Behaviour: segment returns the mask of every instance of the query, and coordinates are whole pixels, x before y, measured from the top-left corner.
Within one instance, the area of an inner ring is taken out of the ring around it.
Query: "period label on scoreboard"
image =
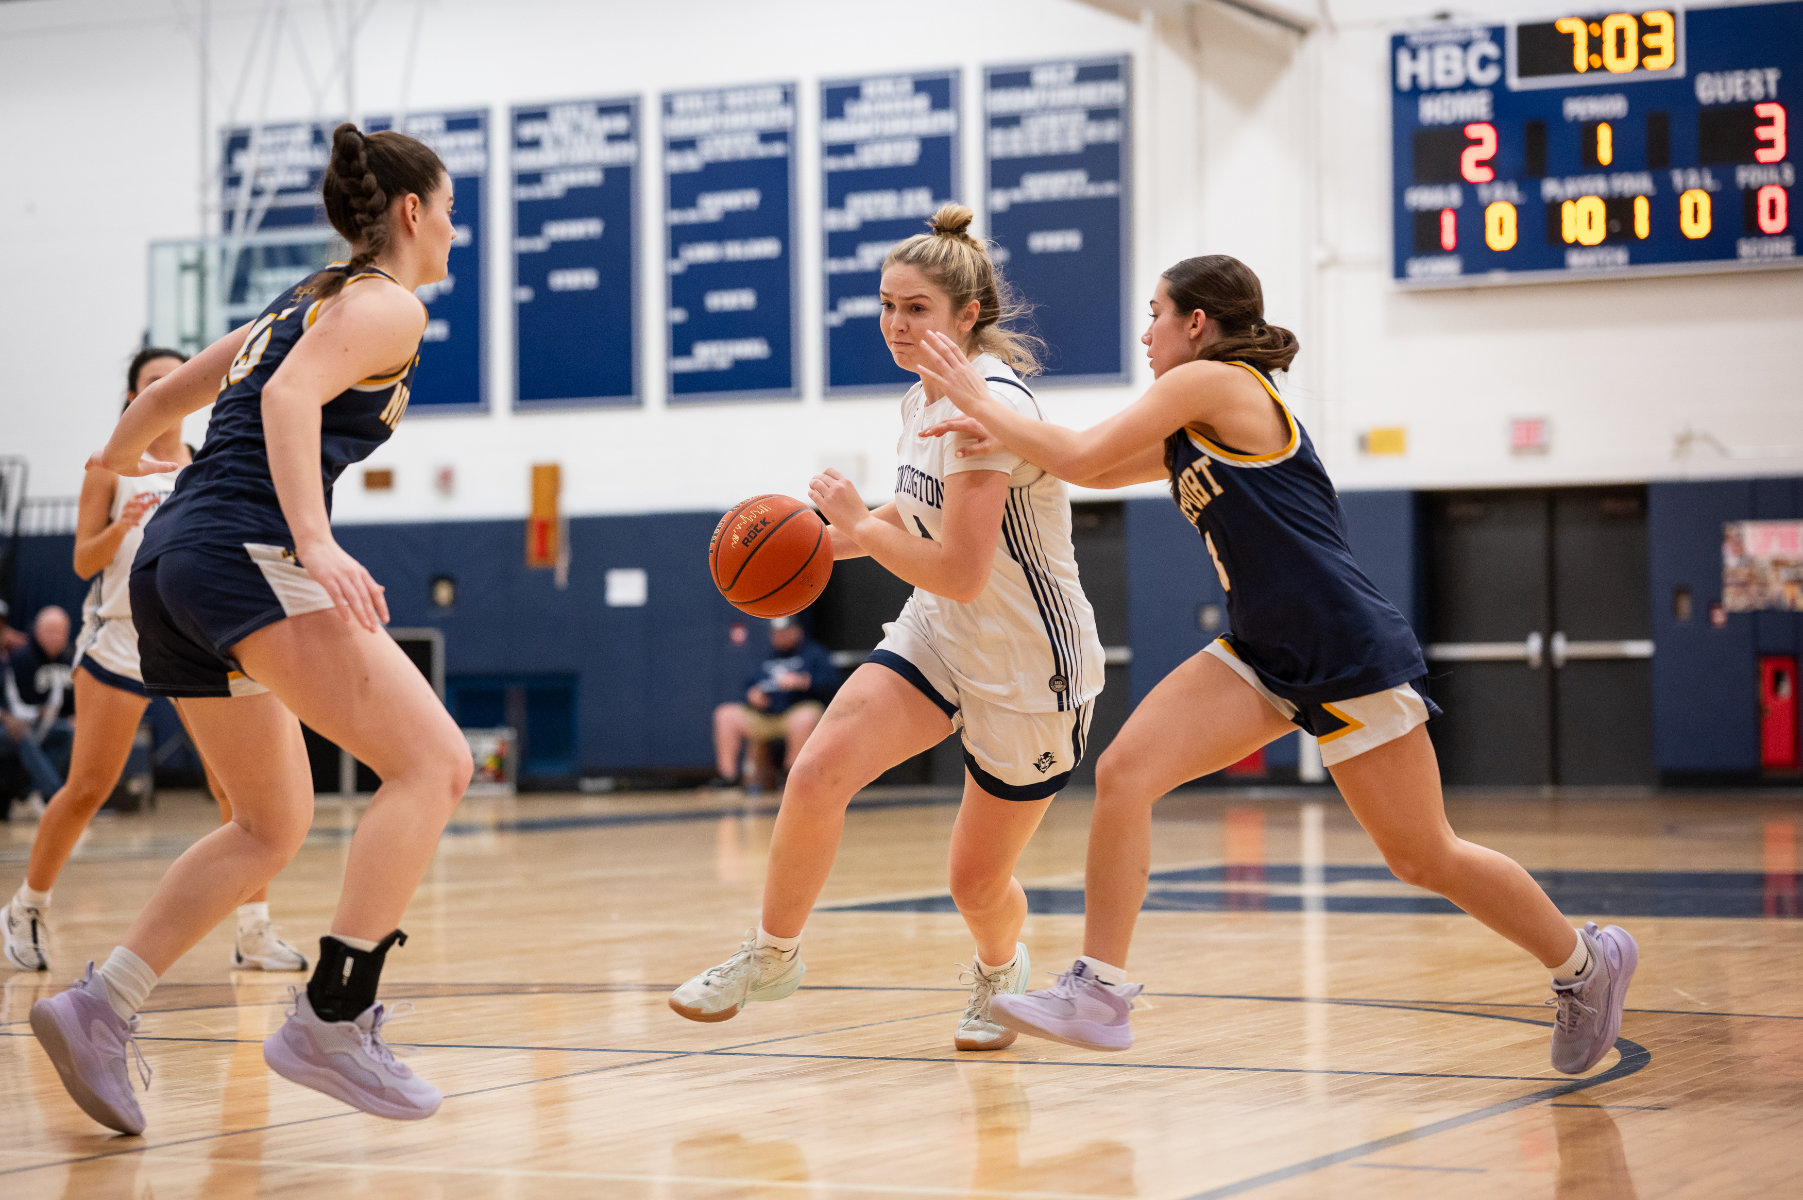
[[[428,317],[410,404],[411,411],[473,411],[485,407],[485,260],[483,222],[490,158],[487,111],[409,113],[401,119],[401,131],[423,142],[439,155],[452,182],[454,239],[444,281],[419,287],[416,294],[427,305]],[[394,127],[394,117],[371,117],[365,128],[371,133]]]
[[[1803,97],[1803,0],[1786,2],[1703,9],[1583,10],[1517,24],[1423,28],[1391,36],[1394,279],[1408,286],[1462,286],[1498,282],[1801,266],[1792,207],[1797,182],[1789,119]]]
[[[626,405],[639,403],[637,248],[638,181],[641,142],[637,99],[568,102],[512,109],[512,197],[514,208],[514,304],[516,316],[516,406],[523,409],[581,405]]]
[[[984,96],[989,231],[1009,282],[1033,307],[1032,325],[1048,345],[1047,382],[1118,382],[1127,379],[1126,346],[1131,97],[1129,59],[1113,57],[986,68]]]
[[[959,192],[959,79],[956,70],[827,82],[821,84],[825,382],[828,393],[907,388],[916,378],[895,365],[881,335],[879,287],[882,260],[895,242],[928,229],[928,221],[941,203],[962,198]]]
[[[671,403],[797,396],[794,227],[796,86],[792,83],[668,93],[663,98],[669,397]]]

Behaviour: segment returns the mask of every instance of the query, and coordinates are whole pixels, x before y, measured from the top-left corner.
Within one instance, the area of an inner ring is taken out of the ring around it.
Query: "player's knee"
[[[949,889],[956,906],[963,912],[985,912],[994,908],[1005,899],[1012,878],[1007,872],[998,872],[992,863],[980,861],[961,861],[954,856],[949,867]]]
[[[1411,845],[1406,847],[1386,848],[1384,852],[1386,864],[1396,878],[1405,884],[1430,891],[1443,892],[1451,856],[1436,845]]]
[[[92,817],[104,804],[111,792],[111,785],[96,777],[87,776],[80,773],[72,773],[54,799],[54,803],[72,815],[79,816],[85,820]]]
[[[1145,790],[1138,768],[1129,755],[1119,751],[1112,745],[1097,758],[1096,769],[1097,804],[1137,803],[1154,798],[1142,794]]]

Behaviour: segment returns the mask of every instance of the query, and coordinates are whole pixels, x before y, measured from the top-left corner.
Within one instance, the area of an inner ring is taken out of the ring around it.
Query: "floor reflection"
[[[1637,1200],[1638,1196],[1630,1172],[1619,1129],[1604,1107],[1575,1103],[1554,1103],[1552,1109],[1559,1159],[1554,1195],[1560,1200]]]

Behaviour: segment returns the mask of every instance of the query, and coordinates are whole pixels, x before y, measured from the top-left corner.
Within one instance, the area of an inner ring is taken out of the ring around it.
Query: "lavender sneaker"
[[[1069,1045],[1096,1050],[1124,1050],[1133,1043],[1129,1020],[1132,999],[1143,990],[1140,984],[1128,984],[1115,991],[1104,986],[1090,974],[1087,965],[1079,959],[1070,970],[1057,976],[1054,987],[1019,995],[995,994],[989,1004],[992,1019],[1004,1027]]]
[[[126,1135],[140,1135],[147,1125],[133,1092],[127,1064],[128,1054],[136,1058],[142,1083],[148,1088],[151,1073],[136,1045],[137,1017],[128,1022],[119,1017],[106,998],[106,987],[90,961],[85,977],[62,993],[34,1004],[28,1014],[32,1031],[56,1069],[67,1091],[84,1112],[101,1124]]]
[[[1580,934],[1589,947],[1594,966],[1588,978],[1569,985],[1554,984],[1554,997],[1546,1002],[1557,1007],[1551,1049],[1551,1064],[1562,1073],[1579,1074],[1596,1065],[1608,1053],[1619,1033],[1626,993],[1638,961],[1638,945],[1626,931],[1612,924],[1599,930],[1594,922],[1586,923]]]
[[[332,1097],[372,1115],[399,1120],[419,1120],[435,1114],[443,1097],[437,1088],[418,1078],[406,1065],[399,1062],[380,1036],[381,1026],[394,1015],[377,1003],[353,1021],[326,1021],[316,1015],[304,989],[290,989],[294,1005],[285,1024],[264,1042],[264,1058],[269,1067],[284,1078]]]

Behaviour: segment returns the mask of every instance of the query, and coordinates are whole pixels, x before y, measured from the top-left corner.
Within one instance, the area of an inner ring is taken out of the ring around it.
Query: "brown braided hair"
[[[388,215],[392,202],[413,193],[427,202],[445,181],[446,170],[438,155],[421,141],[393,130],[364,135],[355,124],[346,121],[334,129],[330,158],[322,186],[323,203],[332,226],[356,249],[344,272],[321,272],[315,294],[321,300],[336,294],[350,278],[369,269],[388,247],[391,225]]]
[[[1045,345],[1040,339],[1016,326],[1029,312],[1031,307],[1018,300],[995,266],[986,245],[966,232],[974,219],[973,210],[961,204],[947,203],[939,208],[930,222],[931,232],[914,235],[890,249],[882,267],[900,263],[916,267],[950,299],[954,316],[973,299],[979,301],[978,317],[969,337],[977,350],[994,355],[1025,377],[1040,372],[1039,352]]]
[[[1196,352],[1196,361],[1242,361],[1267,373],[1287,370],[1299,351],[1299,341],[1292,330],[1265,322],[1262,286],[1256,274],[1243,262],[1229,255],[1206,255],[1184,259],[1162,274],[1175,312],[1185,315],[1200,310],[1217,326],[1220,336]],[[1177,429],[1165,439],[1165,467],[1172,477],[1172,497],[1177,497],[1174,469],[1184,429]]]

